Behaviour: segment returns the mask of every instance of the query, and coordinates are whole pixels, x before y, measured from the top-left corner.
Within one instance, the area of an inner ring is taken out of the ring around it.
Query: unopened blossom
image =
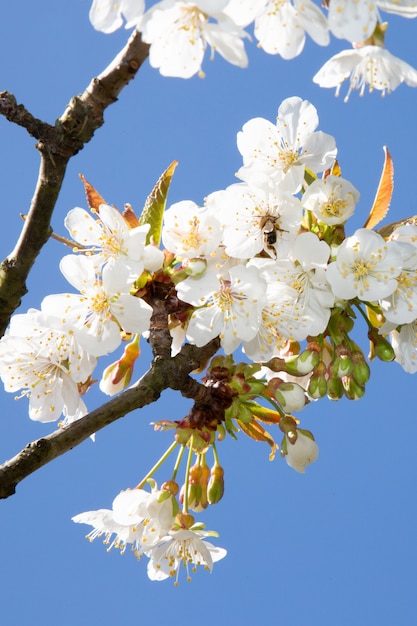
[[[261,314],[265,301],[266,284],[262,279],[257,268],[239,265],[226,272],[217,273],[213,269],[207,271],[205,275],[198,279],[189,278],[177,284],[177,292],[180,299],[197,307],[191,315],[186,332],[188,339],[197,346],[204,346],[213,338],[220,336],[222,346],[226,354],[231,354],[238,346],[240,342],[252,339],[258,331],[261,319]]]
[[[225,557],[228,552],[224,549],[216,546],[205,540],[211,533],[202,531],[184,530],[173,530],[146,554],[150,559],[148,566],[148,575],[151,580],[158,581],[164,580],[170,577],[174,578],[174,584],[178,584],[179,571],[180,567],[184,567],[186,572],[187,580],[191,581],[191,572],[196,572],[199,565],[212,573],[214,563]]]
[[[72,518],[74,522],[87,524],[93,526],[93,530],[86,536],[91,542],[98,537],[104,536],[104,544],[108,546],[108,551],[114,547],[124,553],[128,545],[138,558],[143,554],[144,550],[153,546],[167,533],[173,524],[172,505],[170,499],[165,499],[162,505],[158,505],[157,500],[162,492],[150,493],[141,489],[132,489],[120,493],[113,502],[112,509],[103,509],[81,513]]]
[[[162,75],[189,78],[200,71],[207,45],[229,62],[240,67],[246,67],[248,62],[242,38],[247,35],[224,11],[228,0],[196,0],[192,2],[177,0],[163,0],[152,7],[145,15],[141,29],[143,41],[150,44],[149,60],[151,66],[158,69]]]
[[[353,236],[346,238],[337,250],[336,260],[327,267],[327,278],[336,297],[347,300],[357,297],[361,300],[372,301],[388,297],[395,291],[398,285],[397,278],[402,268],[402,259],[400,251],[395,242],[387,242],[377,233],[368,229],[362,228],[357,230]]]
[[[164,214],[164,224],[162,232],[162,240],[165,248],[180,258],[191,259],[210,255],[219,245],[221,238],[221,233],[220,224],[216,216],[205,208],[198,207],[193,201],[182,201],[172,205]]]
[[[28,313],[14,316],[9,330],[0,341],[0,376],[7,392],[21,391],[20,397],[26,396],[29,400],[29,417],[33,420],[44,422],[54,421],[64,414],[66,424],[86,413],[85,405],[80,397],[78,383],[86,382],[95,367],[96,359],[90,356],[78,343],[73,333],[51,328],[45,325],[46,321],[41,312],[32,309]]]
[[[389,296],[381,300],[381,308],[386,320],[394,323],[398,325],[410,323],[417,319],[417,246],[412,244],[397,240],[397,248],[402,258],[401,265],[402,269],[397,278],[397,285],[395,291]]]
[[[246,182],[256,186],[262,186],[269,182],[273,185],[279,184],[282,190],[292,193],[299,191],[303,183],[305,167],[317,173],[331,167],[336,156],[336,147],[334,138],[316,129],[319,121],[316,109],[311,103],[298,97],[292,97],[283,101],[279,108],[276,126],[264,118],[255,118],[247,122],[237,136],[237,144],[245,165],[238,170],[238,176]]]
[[[114,207],[104,204],[99,207],[96,218],[83,209],[77,207],[68,212],[64,222],[73,240],[80,244],[99,270],[102,265],[110,260],[123,260],[130,269],[135,280],[145,268],[151,271],[157,270],[162,266],[164,258],[162,251],[151,245],[146,245],[146,237],[151,225],[147,224],[131,228],[120,212]]]
[[[373,45],[367,45],[356,49],[345,50],[337,54],[326,62],[313,78],[314,82],[320,86],[326,88],[336,87],[336,96],[338,96],[343,82],[347,81],[349,85],[348,92],[343,101],[347,102],[352,91],[358,89],[360,96],[364,94],[367,84],[371,93],[375,89],[381,91],[383,95],[394,90],[403,82],[412,87],[417,87],[417,70],[407,63],[394,56],[387,49]]]
[[[259,46],[266,52],[270,54],[279,54],[285,59],[291,59],[299,55],[303,50],[307,32],[317,45],[327,46],[330,41],[328,24],[326,18],[318,6],[309,0],[270,0],[260,14],[256,17],[254,33],[259,42]]]
[[[375,0],[332,0],[328,3],[329,10],[328,19],[330,28],[332,32],[336,37],[346,39],[352,43],[364,41],[373,35],[378,19],[378,8],[391,13],[395,13],[404,17],[417,17],[417,2],[414,0],[397,0],[391,1]]]
[[[406,372],[412,374],[417,372],[417,321],[412,322],[412,323],[401,326],[400,330],[393,330],[390,335],[392,344],[395,354],[395,359],[402,367]]]
[[[221,216],[223,231],[223,241],[226,253],[233,258],[248,259],[263,251],[273,258],[286,255],[300,227],[303,213],[300,201],[287,193],[273,193],[267,184],[262,187],[254,187],[244,184],[236,184],[230,186],[225,190],[212,193],[207,199],[207,204],[213,212]]]
[[[145,4],[144,0],[111,0],[93,0],[89,15],[90,20],[94,28],[99,31],[106,33],[112,33],[123,25],[123,17],[126,21],[125,28],[139,27],[145,8]]]
[[[108,264],[104,267],[101,279],[96,273],[93,265],[84,256],[68,255],[61,260],[60,269],[72,286],[79,290],[80,294],[55,294],[45,297],[42,303],[42,311],[46,314],[60,322],[64,328],[72,329],[83,347],[91,354],[98,356],[112,352],[120,345],[121,340],[120,329],[132,333],[141,333],[148,330],[152,309],[143,299],[132,296],[129,292],[130,286],[129,281],[130,273],[123,263]]]
[[[317,444],[312,437],[311,433],[309,433],[310,437],[297,429],[297,439],[293,444],[287,436],[287,453],[285,457],[287,464],[298,472],[301,473],[305,473],[305,468],[310,464],[317,460],[319,453],[319,449]]]
[[[307,189],[302,198],[302,204],[305,209],[312,211],[316,218],[322,222],[329,225],[335,225],[344,224],[348,218],[352,216],[356,205],[359,200],[359,193],[356,189],[349,181],[337,176],[330,175],[323,179],[316,179]]]

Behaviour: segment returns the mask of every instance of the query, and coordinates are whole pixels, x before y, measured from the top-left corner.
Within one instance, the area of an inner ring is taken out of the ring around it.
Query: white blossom
[[[306,31],[318,45],[325,46],[330,43],[329,30],[327,20],[317,5],[309,0],[270,0],[267,5],[256,18],[254,33],[259,42],[259,46],[266,52],[270,54],[279,54],[285,59],[291,59],[299,55],[304,49]]]
[[[267,285],[267,303],[263,313],[263,325],[260,330],[263,335],[262,348],[266,355],[270,356],[267,346],[276,349],[276,335],[298,341],[304,340],[308,335],[316,335],[324,332],[330,317],[330,310],[334,303],[334,296],[327,281],[325,269],[330,253],[329,247],[324,241],[320,241],[315,234],[309,232],[298,235],[287,259],[279,259],[275,262],[262,259],[255,259],[252,263],[260,268],[262,277]]]
[[[131,228],[120,212],[114,207],[102,204],[99,208],[96,219],[89,213],[83,209],[76,207],[67,214],[65,221],[65,225],[73,239],[83,247],[97,269],[110,260],[123,260],[130,269],[134,281],[145,269],[155,271],[162,267],[164,257],[162,251],[151,245],[146,245],[146,237],[151,225],[147,224]]]
[[[192,258],[208,256],[216,249],[220,242],[221,236],[220,224],[216,216],[205,208],[201,208],[191,201],[184,201],[173,204],[164,214],[164,224],[162,232],[162,239],[164,246],[178,257],[192,259]]]
[[[155,68],[159,68],[161,75],[188,78],[201,71],[201,67],[207,44],[229,62],[240,67],[246,67],[248,62],[242,38],[247,34],[223,12],[227,4],[227,0],[198,0],[193,2],[177,0],[163,0],[151,8],[145,15],[142,27],[142,40],[151,45],[149,55],[150,65]]]
[[[95,366],[96,360],[79,345],[73,333],[51,328],[46,325],[47,321],[41,312],[32,309],[28,313],[13,316],[9,330],[0,341],[0,374],[6,391],[11,392],[21,391],[20,397],[27,396],[29,400],[29,417],[33,420],[44,422],[56,421],[63,413],[66,424],[79,418],[86,413],[85,403],[81,400],[78,385],[87,381]]]
[[[336,260],[327,267],[327,279],[331,284],[333,292],[337,298],[348,300],[357,297],[361,300],[368,301],[379,300],[391,295],[397,287],[398,283],[396,279],[402,268],[402,257],[395,242],[387,242],[377,233],[368,229],[362,228],[357,230],[353,236],[346,238],[337,250]]]
[[[90,20],[94,28],[99,31],[106,33],[112,33],[123,25],[123,17],[126,21],[125,28],[139,27],[145,8],[145,4],[144,0],[111,0],[93,0],[89,15]]]
[[[394,323],[398,325],[410,323],[417,319],[417,246],[397,240],[397,248],[402,258],[401,264],[402,268],[400,273],[397,278],[397,286],[394,292],[389,296],[381,300],[381,308],[386,320]]]
[[[213,338],[220,336],[222,346],[226,354],[231,354],[238,346],[240,342],[252,339],[258,331],[261,319],[261,314],[265,301],[265,292],[266,286],[256,267],[246,267],[240,265],[232,268],[227,272],[223,271],[218,273],[209,269],[204,276],[198,279],[188,278],[177,285],[177,292],[180,299],[197,307],[192,314],[187,327],[186,333],[189,340],[197,346],[204,346]]]
[[[256,188],[242,183],[229,186],[226,190],[211,193],[207,200],[207,205],[217,214],[221,216],[223,229],[223,241],[226,253],[233,258],[248,259],[263,251],[273,258],[286,255],[295,236],[300,226],[302,218],[302,208],[299,200],[288,193],[273,193],[267,185]]]
[[[391,13],[395,13],[404,17],[416,17],[417,13],[417,3],[413,0],[396,0],[392,1],[376,0],[332,0],[329,4],[329,10],[328,19],[330,28],[332,32],[336,37],[346,39],[352,43],[364,41],[373,35],[378,19],[378,8]]]
[[[411,322],[413,323],[403,325],[399,331],[394,329],[391,333],[391,341],[395,354],[395,359],[407,373],[413,374],[417,372],[417,321]]]
[[[178,584],[179,568],[184,565],[188,582],[191,578],[190,568],[195,573],[197,566],[202,566],[207,570],[212,572],[214,563],[225,557],[227,553],[225,549],[215,546],[205,539],[211,534],[203,531],[183,530],[172,531],[165,537],[157,545],[147,552],[150,559],[148,566],[148,575],[151,580],[158,581],[164,580],[170,577],[175,577],[175,584]]]
[[[262,186],[269,181],[274,185],[279,184],[282,189],[291,193],[299,191],[303,183],[305,167],[317,173],[331,167],[336,156],[336,147],[334,138],[316,129],[318,125],[318,116],[315,107],[307,101],[297,97],[292,97],[283,101],[279,108],[276,125],[262,118],[255,118],[247,122],[237,136],[238,149],[242,155],[244,165],[238,170],[238,176],[244,181],[256,186]]]
[[[302,198],[302,204],[305,209],[312,211],[316,218],[325,224],[332,225],[344,224],[348,218],[352,216],[356,205],[359,200],[359,193],[349,181],[337,176],[330,175],[323,179],[316,179],[307,189]]]
[[[93,530],[86,537],[91,541],[104,535],[104,543],[109,546],[108,551],[115,546],[123,555],[128,545],[138,558],[148,549],[157,543],[170,529],[174,521],[171,496],[167,493],[163,494],[169,497],[160,501],[162,492],[156,490],[152,493],[139,489],[123,490],[114,500],[111,509],[103,509],[81,513],[72,518],[74,522],[87,524],[93,526]]]
[[[98,356],[112,352],[119,346],[121,341],[120,328],[127,332],[140,333],[148,330],[152,309],[143,299],[132,296],[129,292],[130,271],[120,262],[113,264],[107,263],[103,270],[102,279],[97,275],[93,266],[86,258],[74,255],[67,255],[61,260],[60,268],[67,279],[81,294],[55,294],[44,297],[41,310],[65,328],[72,329],[83,347],[91,354]]]
[[[340,88],[344,81],[349,79],[349,90],[343,101],[347,102],[352,90],[359,90],[360,96],[364,94],[366,85],[369,85],[369,91],[378,90],[384,95],[394,90],[403,82],[412,87],[417,87],[417,70],[410,65],[393,55],[387,50],[379,46],[368,45],[355,49],[341,51],[326,62],[313,78],[313,81],[322,87],[327,88],[336,87],[336,96],[339,95]]]

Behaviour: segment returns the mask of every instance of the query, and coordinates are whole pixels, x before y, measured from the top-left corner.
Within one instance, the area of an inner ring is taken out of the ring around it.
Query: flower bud
[[[106,368],[103,373],[99,386],[100,390],[106,394],[112,396],[122,390],[129,385],[133,371],[135,361],[140,356],[139,340],[140,336],[138,334],[133,341],[127,345],[121,358],[117,361]]]
[[[354,367],[350,352],[343,346],[338,346],[336,349],[336,357],[332,362],[329,367],[331,372],[333,376],[341,378],[341,377],[349,375],[352,373]]]
[[[336,376],[331,376],[327,382],[327,397],[331,400],[340,400],[344,394],[344,390],[342,382],[340,378]]]
[[[357,400],[363,397],[365,393],[365,386],[358,383],[353,376],[347,376],[342,379],[344,390],[345,395],[348,399],[353,400]]]
[[[316,399],[321,398],[325,396],[327,392],[327,369],[324,363],[320,362],[315,369],[309,381],[307,388],[307,394],[312,398]]]
[[[363,385],[369,381],[370,375],[370,369],[368,365],[362,352],[360,351],[356,351],[352,353],[352,360],[354,365],[353,369],[352,374],[354,378],[358,384]]]
[[[319,454],[319,450],[313,436],[309,431],[297,429],[297,439],[293,442],[287,439],[286,445],[287,451],[285,458],[288,465],[300,473],[304,473],[306,467],[317,459]]]
[[[304,389],[296,383],[283,382],[280,378],[273,378],[268,381],[268,390],[283,409],[287,412],[295,412],[303,409],[306,403],[306,398]]]
[[[368,333],[368,337],[371,342],[371,349],[369,357],[372,360],[376,356],[381,360],[385,362],[389,362],[395,360],[395,354],[394,350],[391,345],[383,336],[379,334],[377,328],[372,328]]]
[[[208,502],[211,504],[215,504],[219,502],[223,496],[224,492],[224,472],[223,468],[219,464],[215,464],[212,468],[207,490]]]

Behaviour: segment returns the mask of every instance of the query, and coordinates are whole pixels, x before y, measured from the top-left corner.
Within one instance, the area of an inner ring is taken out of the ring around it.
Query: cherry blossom
[[[90,356],[78,343],[73,333],[48,327],[46,318],[38,311],[31,309],[28,313],[14,316],[9,330],[0,341],[0,374],[6,391],[11,392],[22,390],[20,397],[25,396],[29,398],[29,417],[33,420],[44,422],[56,421],[63,413],[67,423],[79,418],[86,413],[85,405],[80,397],[78,383],[84,383],[90,376],[96,364],[96,359]]]
[[[396,289],[399,283],[396,279],[402,270],[402,258],[399,249],[394,242],[387,242],[377,233],[368,229],[363,228],[357,230],[353,236],[346,238],[337,250],[336,260],[327,267],[327,278],[336,297],[346,300],[357,297],[361,300],[370,301],[381,299],[391,295]]]
[[[145,10],[145,4],[144,0],[120,0],[116,2],[113,0],[93,0],[89,15],[90,20],[94,28],[105,33],[112,33],[123,25],[123,18],[127,19],[125,28],[140,27],[141,19]]]
[[[261,314],[265,301],[265,285],[256,267],[247,267],[240,265],[232,268],[227,272],[221,272],[217,274],[213,271],[207,271],[205,275],[199,279],[189,278],[177,284],[177,292],[180,299],[197,307],[191,315],[186,331],[187,336],[190,341],[198,346],[206,345],[211,339],[220,336],[222,346],[226,354],[231,354],[238,346],[240,342],[252,339],[258,331],[261,319]]]
[[[344,224],[348,218],[352,216],[356,205],[359,200],[359,193],[349,181],[337,176],[330,175],[323,179],[316,179],[307,189],[302,198],[302,204],[304,208],[311,211],[315,215],[317,219],[326,224],[331,225]]]
[[[390,335],[391,337],[391,341],[395,354],[395,359],[407,373],[413,374],[417,372],[417,321],[413,321],[412,323],[403,325],[399,330],[393,330]]]
[[[386,320],[398,324],[396,325],[410,323],[417,319],[417,246],[412,244],[397,240],[397,247],[402,259],[401,265],[402,269],[397,278],[397,286],[394,292],[389,296],[381,300],[381,308]]]
[[[154,547],[146,553],[150,560],[148,567],[148,575],[151,580],[159,581],[164,580],[170,577],[175,577],[175,584],[178,584],[179,569],[182,565],[185,567],[188,581],[191,580],[190,569],[195,573],[197,566],[201,565],[212,573],[214,563],[225,557],[228,552],[224,549],[216,546],[205,540],[211,533],[202,531],[186,530],[171,531]]]
[[[201,208],[191,201],[184,201],[173,204],[164,214],[164,225],[162,233],[162,239],[164,246],[178,257],[192,259],[192,258],[208,256],[216,249],[220,242],[221,238],[221,231],[219,221],[213,212],[209,212],[206,208]]]
[[[127,332],[140,333],[148,330],[152,309],[143,299],[129,295],[131,273],[121,262],[104,266],[101,279],[96,273],[94,267],[86,258],[74,255],[68,255],[61,260],[60,269],[71,284],[80,291],[80,294],[56,294],[45,297],[42,303],[42,309],[47,315],[65,328],[71,328],[82,345],[90,353],[97,356],[113,352],[121,343],[120,328]]]
[[[292,97],[283,101],[279,108],[276,126],[262,118],[255,118],[247,122],[237,137],[238,148],[243,158],[244,165],[238,170],[238,175],[242,180],[255,186],[263,186],[268,180],[272,184],[279,184],[282,189],[295,194],[302,186],[306,167],[317,173],[331,167],[337,152],[334,138],[316,129],[319,121],[315,107],[307,101],[297,97]]]
[[[270,0],[267,5],[256,18],[254,33],[259,42],[259,46],[266,52],[270,54],[279,54],[285,59],[291,59],[299,55],[304,49],[306,31],[318,45],[327,46],[330,42],[328,22],[318,6],[309,0]]]
[[[248,62],[242,38],[247,34],[223,12],[227,4],[227,0],[199,0],[194,2],[177,0],[163,0],[152,7],[145,15],[142,27],[142,40],[151,45],[149,59],[151,66],[158,69],[162,75],[189,78],[200,71],[207,44],[229,62],[240,67],[246,67]]]
[[[378,90],[384,95],[394,90],[403,82],[412,87],[417,87],[417,70],[402,60],[394,56],[387,50],[379,46],[368,45],[355,49],[341,51],[326,62],[313,78],[313,81],[322,87],[329,88],[336,87],[336,96],[339,95],[340,88],[344,81],[350,78],[348,92],[343,101],[347,102],[352,91],[359,90],[360,96],[364,94],[366,85],[369,85],[369,91]]]
[[[275,259],[278,253],[285,256],[300,226],[302,218],[302,208],[299,200],[289,194],[283,193],[272,193],[267,185],[258,188],[243,184],[230,185],[226,190],[215,192],[207,198],[207,205],[217,214],[222,216],[223,238],[226,253],[232,257],[242,259],[250,258],[263,251]]]
[[[100,205],[96,220],[89,212],[77,207],[69,211],[65,219],[65,225],[74,241],[80,244],[86,251],[87,256],[92,259],[97,269],[110,260],[122,259],[130,268],[134,278],[138,277],[145,268],[151,271],[159,270],[163,263],[163,253],[153,245],[146,245],[146,237],[151,225],[147,224],[131,228],[120,212],[115,208],[108,205]]]

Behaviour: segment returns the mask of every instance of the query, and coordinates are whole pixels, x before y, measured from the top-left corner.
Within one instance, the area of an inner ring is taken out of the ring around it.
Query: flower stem
[[[153,475],[165,461],[173,451],[178,444],[175,440],[171,445],[158,461],[136,487],[137,489],[141,489],[149,478],[151,478]]]

